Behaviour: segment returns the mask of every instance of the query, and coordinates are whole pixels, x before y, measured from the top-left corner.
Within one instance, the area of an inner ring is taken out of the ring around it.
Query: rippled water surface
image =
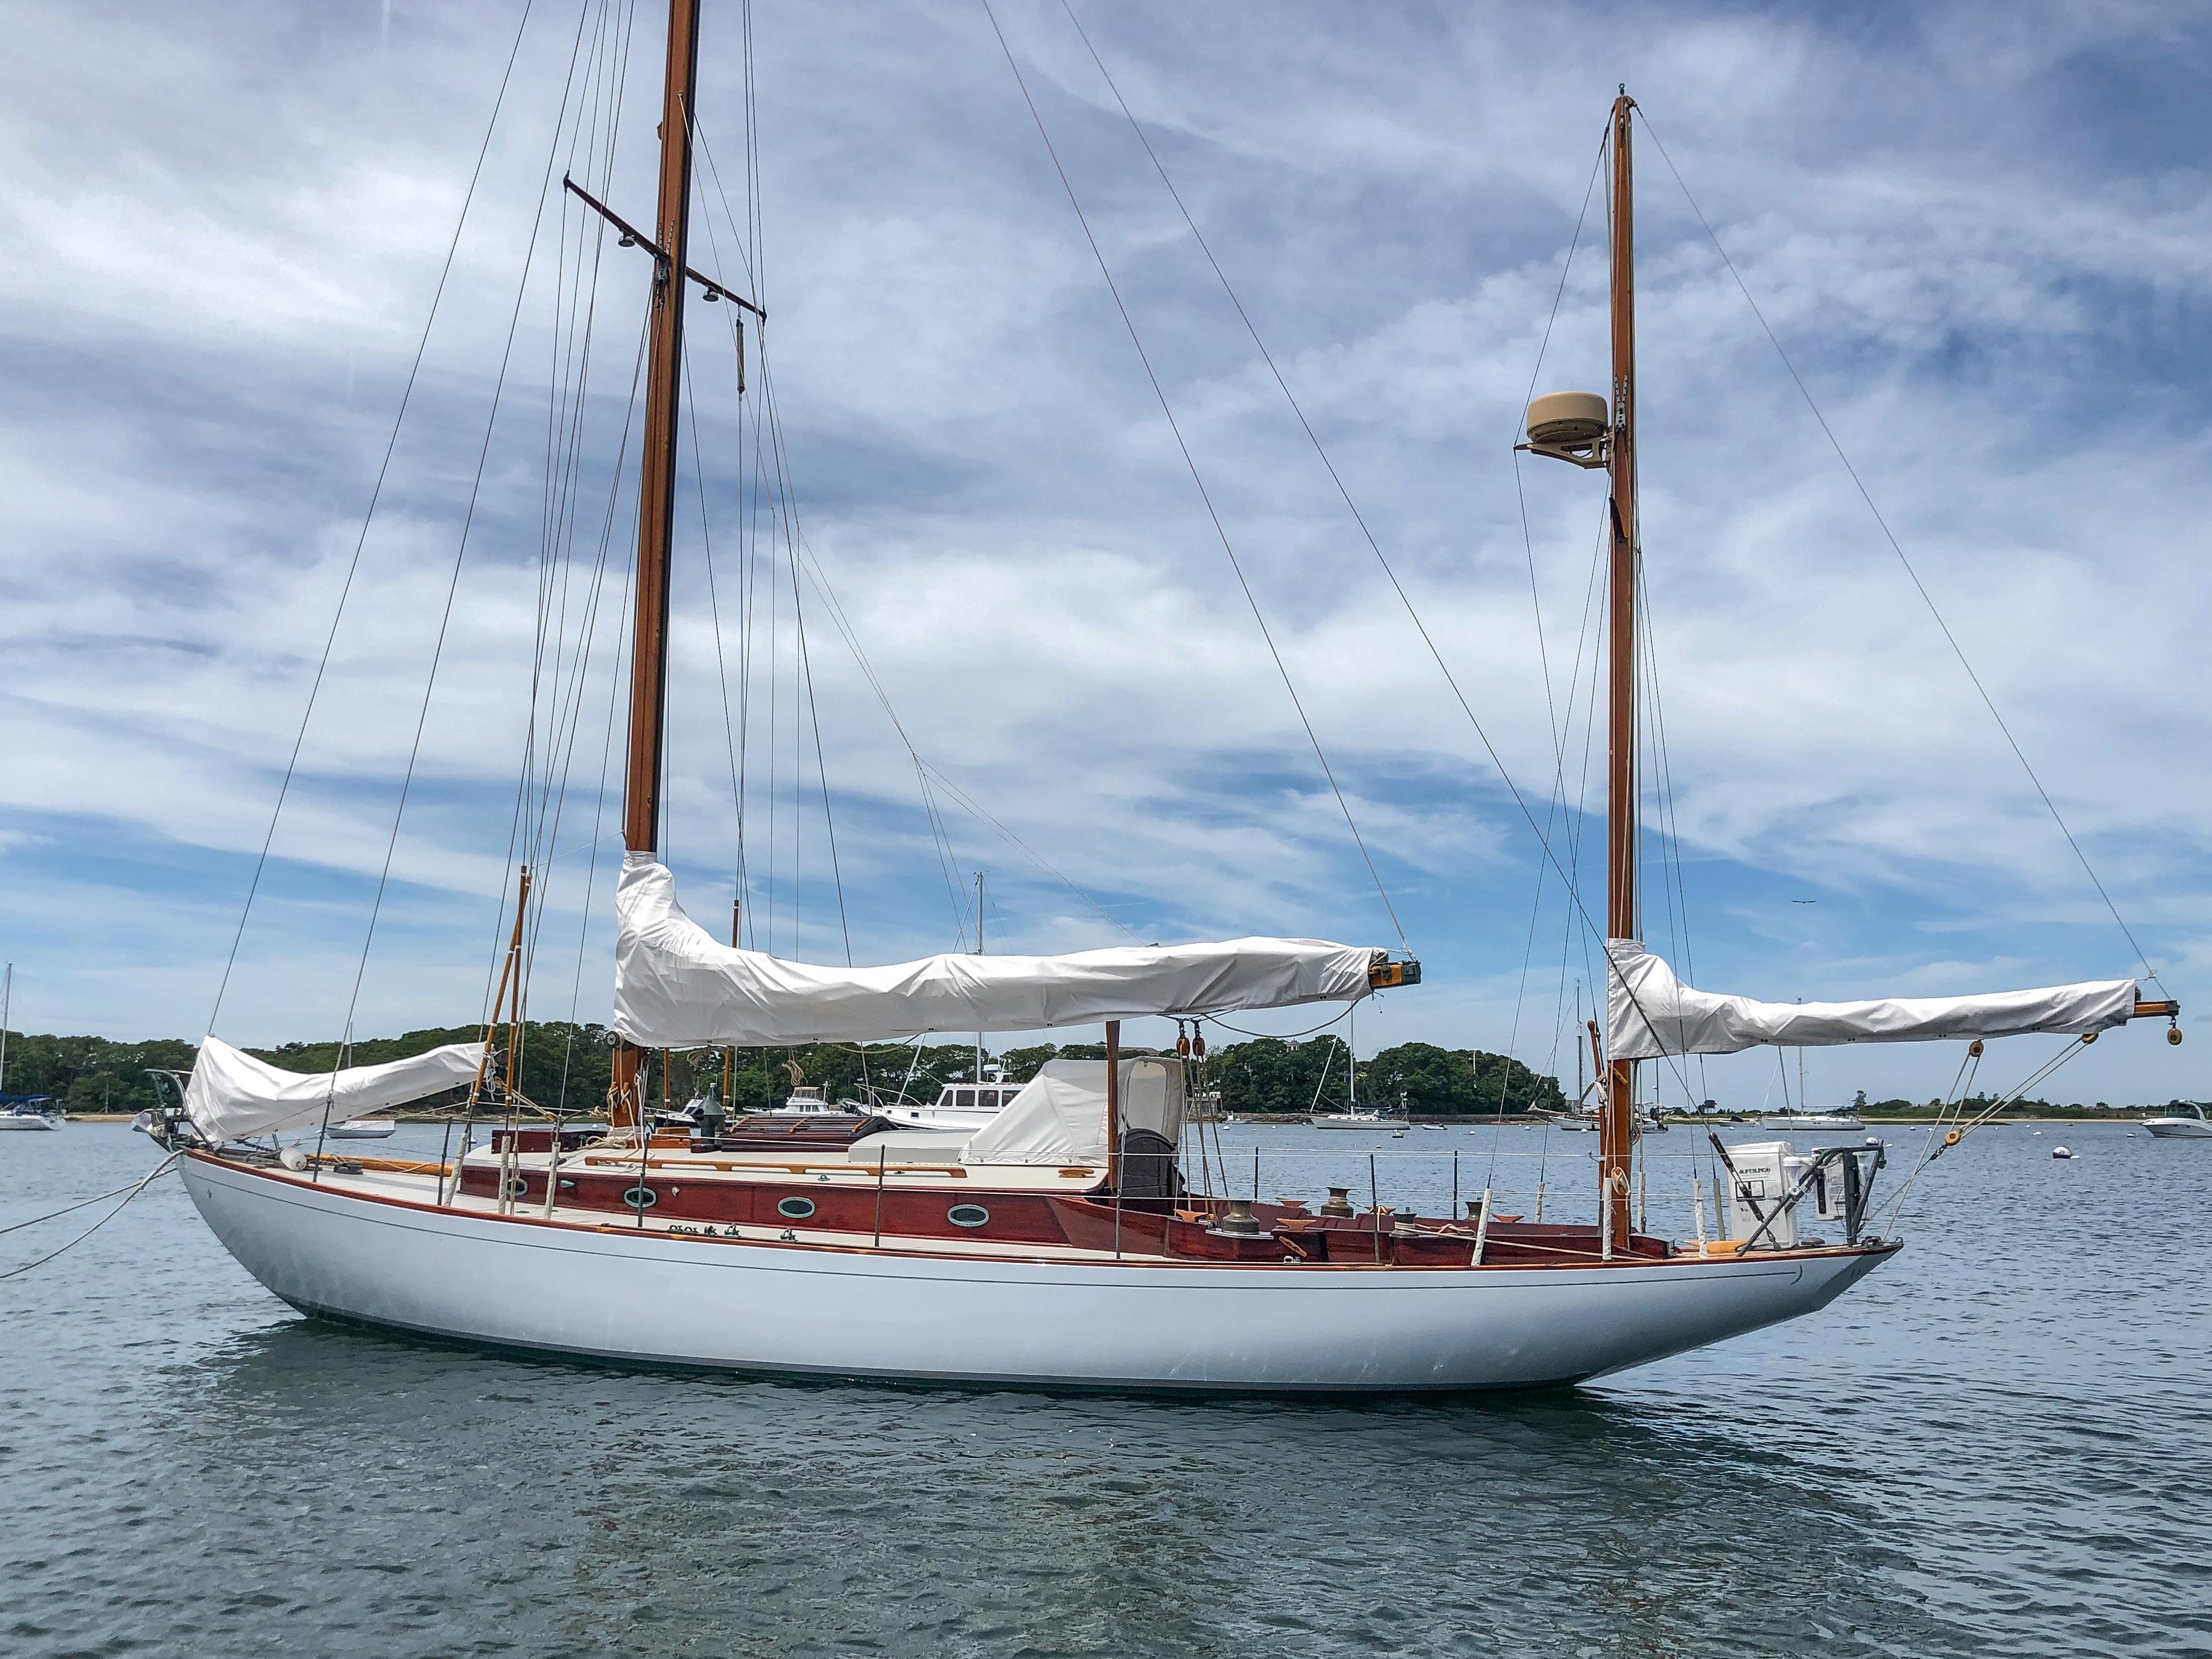
[[[2212,1142],[2157,1142],[2114,1127],[1990,1131],[1942,1162],[1915,1192],[1906,1251],[1826,1314],[1572,1392],[1472,1401],[1344,1406],[901,1390],[620,1371],[462,1351],[304,1321],[264,1294],[205,1232],[173,1178],[73,1252],[0,1288],[0,1649],[13,1656],[164,1652],[426,1655],[2202,1654],[2212,1649]],[[143,1139],[112,1125],[0,1138],[0,1223],[129,1178],[152,1160]],[[1370,1152],[1459,1149],[1471,1191],[1487,1139],[1437,1135],[1328,1147],[1356,1180]],[[1288,1154],[1329,1138],[1255,1132],[1270,1194],[1310,1188]],[[76,1218],[0,1239],[0,1267],[58,1244]],[[1548,1166],[1573,1191],[1584,1181],[1577,1146]]]

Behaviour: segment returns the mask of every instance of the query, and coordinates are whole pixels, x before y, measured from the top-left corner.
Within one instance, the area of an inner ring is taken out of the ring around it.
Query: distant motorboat
[[[2159,1138],[2212,1138],[2212,1121],[2207,1121],[2203,1105],[2191,1103],[2176,1103],[2173,1112],[2167,1115],[2145,1120],[2142,1127],[2151,1135]]]
[[[1848,1132],[1863,1133],[1867,1126],[1854,1112],[1843,1111],[1829,1112],[1807,1111],[1763,1115],[1759,1121],[1764,1127],[1810,1133]]]
[[[988,1081],[982,1084],[944,1084],[934,1103],[879,1100],[870,1109],[877,1115],[898,1125],[951,1132],[981,1130],[991,1123],[1021,1092],[1024,1085],[987,1073]]]
[[[393,1134],[397,1126],[392,1121],[386,1119],[357,1119],[330,1125],[326,1132],[326,1138],[331,1140],[361,1140],[386,1139]]]

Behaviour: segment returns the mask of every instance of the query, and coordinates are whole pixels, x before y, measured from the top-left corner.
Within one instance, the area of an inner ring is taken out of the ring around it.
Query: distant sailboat
[[[0,979],[0,1132],[49,1131],[59,1129],[66,1120],[62,1103],[47,1094],[11,1095],[4,1092],[9,1024],[12,1009],[12,962],[5,966],[4,979]]]

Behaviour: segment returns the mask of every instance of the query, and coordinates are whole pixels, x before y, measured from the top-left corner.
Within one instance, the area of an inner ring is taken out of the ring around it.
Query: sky
[[[1591,585],[1602,483],[1511,450],[1528,391],[1606,386],[1603,191],[1588,193],[1616,84],[1639,102],[1635,173],[1647,702],[1646,938],[1698,985],[1786,1000],[2003,988],[2145,972],[2185,1006],[2181,1048],[2147,1025],[2111,1033],[2043,1091],[2081,1101],[2197,1097],[2212,1037],[2206,516],[2212,214],[2197,146],[2212,28],[2197,7],[1074,5],[1091,43],[1236,292],[1233,304],[1059,1],[978,3],[751,7],[750,109],[743,7],[707,0],[693,261],[767,306],[738,397],[729,313],[694,301],[677,562],[665,848],[695,916],[723,927],[738,877],[738,769],[750,942],[814,961],[888,962],[972,945],[975,872],[990,951],[1284,933],[1413,950],[1425,982],[1361,1006],[1353,1040],[1483,1046],[1571,1076],[1575,997],[1596,982]],[[505,913],[519,793],[533,802],[545,908],[533,934],[532,1012],[605,1018],[622,728],[612,710],[635,505],[631,377],[647,273],[642,255],[590,240],[563,167],[650,223],[662,15],[652,3],[14,4],[0,73],[0,931],[20,1029],[273,1042],[463,1023],[479,1015]],[[1941,1045],[1810,1054],[1812,1101],[1943,1092],[1961,1056]],[[1747,1110],[1797,1096],[1796,1063],[1751,1054],[1663,1081]],[[750,483],[772,392],[796,530]],[[2061,1046],[2031,1037],[1994,1045],[1979,1081],[2008,1087]],[[1355,520],[1238,314],[1240,302],[1358,510]],[[1288,1034],[1329,1016],[1294,1009],[1239,1024]]]

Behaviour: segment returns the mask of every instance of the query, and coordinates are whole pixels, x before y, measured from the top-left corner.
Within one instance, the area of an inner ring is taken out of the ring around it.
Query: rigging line
[[[798,627],[798,661],[805,691],[810,722],[817,753],[817,781],[821,790],[827,841],[848,967],[853,966],[853,953],[844,890],[842,887],[818,714],[803,620]],[[798,589],[794,568],[795,605]]]
[[[1245,307],[1167,172],[1160,158],[1067,0],[1061,0],[1063,9],[1147,155],[1268,369],[1368,544],[1396,588],[1398,580],[1372,532]],[[1520,471],[1518,451],[1515,450],[1514,461],[1516,496],[1521,499],[1521,514],[1542,680],[1555,757],[1563,775],[1564,734],[1553,691],[1530,532]],[[1532,373],[1528,393],[1532,395],[1557,318],[1606,150],[1602,142],[1596,149],[1575,228]],[[1508,1052],[1516,1041],[1542,890],[1542,868],[1540,865]],[[1410,613],[1412,605],[1400,586],[1398,594]],[[1505,1085],[1502,1082],[1499,1112],[1503,1112]]]
[[[1657,862],[1663,920],[1670,956],[1680,956],[1687,927],[1678,887],[1680,872],[1669,832],[1670,784],[1656,719],[1656,689],[1646,673],[1655,659],[1650,625],[1648,589],[1643,563],[1638,560],[1633,580],[1645,625],[1637,629],[1635,719],[1641,757],[1650,757],[1651,764],[1638,766],[1638,796],[1650,795],[1650,810],[1638,812],[1637,858],[1639,872]],[[1647,881],[1639,883],[1639,894],[1649,891]]]
[[[1311,723],[1204,483],[1169,402],[1074,191],[988,0],[981,0],[1042,139],[1073,209],[1205,507],[1271,655],[1392,924],[1406,947],[1411,949],[1404,929]]]
[[[551,662],[545,696],[549,708],[544,747],[544,775],[527,814],[530,863],[545,862],[550,797],[554,787],[552,757],[562,747],[564,706],[572,701],[563,676],[573,665],[579,689],[588,669],[589,642],[599,589],[593,586],[578,640],[579,661],[570,664],[566,623],[575,572],[573,542],[574,473],[564,463],[574,459],[582,436],[584,404],[591,367],[591,314],[586,312],[580,357],[574,348],[582,292],[582,236],[578,239],[578,282],[568,290],[568,331],[571,347],[564,355],[556,384],[549,387],[546,520],[542,529],[536,661],[533,667],[529,732],[519,787],[527,794],[533,768],[538,765],[538,727],[540,690],[550,635]],[[566,284],[565,232],[568,203],[562,199],[563,249],[556,264],[555,337],[561,335],[562,289]],[[549,896],[540,890],[535,914],[542,919]],[[590,301],[595,309],[598,266],[595,256]],[[557,842],[559,807],[552,806],[551,834]],[[527,959],[533,961],[538,927],[532,924]],[[572,377],[576,398],[572,422],[568,398]],[[560,406],[557,422],[552,407],[557,397]]]
[[[492,916],[481,1023],[489,1024],[495,985],[506,951],[502,944],[509,883],[514,878],[517,846],[527,843],[534,852],[541,830],[544,801],[543,791],[533,811],[530,787],[538,755],[538,723],[545,666],[546,632],[551,584],[549,560],[557,559],[564,501],[568,516],[567,532],[573,545],[574,489],[583,419],[583,397],[587,380],[604,229],[601,223],[594,246],[581,368],[575,387],[577,400],[573,410],[567,407],[567,364],[563,364],[562,402],[562,425],[572,434],[568,453],[556,482],[551,438],[549,434],[548,504],[555,517],[550,526],[541,523],[541,543],[529,719],[507,847],[501,860],[501,884]],[[599,98],[592,85],[595,75],[604,78],[600,46],[605,37],[604,29],[595,33],[581,88],[576,82],[576,64],[581,52],[586,14],[580,14],[548,157],[548,173],[560,149],[562,131],[568,132],[571,165],[587,110],[596,143]],[[555,341],[559,341],[562,283],[566,271],[568,199],[563,193],[556,252]],[[574,296],[582,290],[583,227],[580,223],[577,248],[578,283],[571,295],[568,335],[572,349],[566,356],[573,360],[575,333]],[[556,637],[553,699],[557,710],[561,641]],[[573,125],[568,119],[570,91],[578,92],[579,112]],[[609,121],[610,158],[619,114],[617,109]],[[541,189],[538,221],[533,227],[533,246],[542,219],[545,192]],[[567,591],[565,575],[561,588],[564,628]],[[555,394],[549,384],[549,422]],[[541,915],[546,895],[538,896]],[[606,7],[602,0],[601,16],[604,23]],[[524,288],[526,291],[528,269],[526,265]]]
[[[112,1190],[80,1200],[54,1211],[0,1226],[0,1237],[54,1219],[109,1199],[117,1197],[143,1184],[143,1178],[127,1182]]]
[[[605,221],[593,221],[588,284],[583,272],[584,240],[580,223],[576,252],[576,283],[571,297],[568,329],[569,345],[562,363],[562,416],[566,443],[556,495],[555,520],[550,528],[552,556],[557,560],[563,544],[572,550],[580,498],[576,485],[581,463],[581,447],[596,338],[596,303],[605,241]],[[557,650],[563,634],[571,562],[564,570],[562,593],[562,623],[556,626],[556,684],[561,668]],[[621,112],[617,109],[610,114],[607,151],[599,170],[610,171]],[[587,171],[597,158],[599,112],[595,97],[592,107],[592,142],[584,158]],[[575,313],[578,293],[585,294],[580,331]],[[563,222],[569,204],[565,192],[562,198]],[[572,140],[569,161],[574,164],[576,152]],[[569,399],[569,380],[574,380],[574,402]]]
[[[1923,1170],[1926,1168],[1941,1140],[1941,1131],[1948,1115],[1950,1097],[1959,1097],[1968,1075],[1968,1067],[1978,1066],[1970,1043],[1962,1057],[1953,1083],[1922,1146],[1918,1158],[1906,1175],[1900,1188],[1886,1208],[1893,1211]]]
[[[616,714],[619,706],[629,637],[629,600],[635,565],[634,558],[623,565],[623,602],[617,612],[617,636],[610,678],[607,715],[585,897],[579,929],[579,945],[574,976],[568,1038],[564,1046],[562,1076],[556,1109],[564,1109],[580,994],[580,981],[588,944],[607,791]]]
[[[695,115],[693,121],[694,131],[699,141],[702,155],[708,163],[708,172],[716,193],[723,198],[726,217],[729,217],[733,233],[737,228],[733,216],[728,214],[726,195],[701,119]],[[757,291],[750,249],[744,237],[733,234],[733,241],[738,258],[744,270],[748,286]],[[702,201],[708,179],[702,179],[697,182]],[[719,246],[714,251],[718,270],[720,267]],[[711,217],[707,222],[711,228]]]
[[[857,632],[799,522],[794,495],[791,500],[791,528],[805,574],[822,599],[835,627],[850,651],[914,764],[925,815],[956,919],[966,915],[950,835],[928,781],[930,776],[969,814],[986,823],[1033,863],[1132,939],[1138,936],[1087,891],[1079,887],[966,794],[943,771],[924,759],[905,728],[860,643]],[[791,496],[787,452],[764,331],[757,339],[763,396],[754,404],[757,429],[767,408],[779,489]],[[742,247],[743,239],[702,130],[699,138],[725,218]],[[719,261],[719,246],[710,213],[704,222]],[[756,435],[756,458],[761,452],[761,440]]]
[[[2057,827],[2153,983],[2165,988],[2157,970],[2125,921],[1920,577],[1800,374],[1703,210],[1689,190],[1646,115],[1643,122],[1693,211],[1885,538]]]
[[[358,1003],[418,759],[481,490],[540,235],[554,163],[557,158],[559,129],[557,124],[547,158],[487,421],[440,621],[418,716],[346,1013],[341,1047],[350,1043]],[[334,1065],[322,1119],[322,1133],[326,1137],[338,1068]],[[573,77],[575,58],[573,51],[568,71]],[[568,88],[564,85],[562,107],[566,108]],[[318,1158],[324,1140],[319,1135]],[[578,49],[582,37],[580,15]]]
[[[1680,943],[1685,973],[1693,985],[1697,981],[1690,922],[1691,915],[1682,853],[1683,839],[1679,827],[1678,795],[1672,775],[1670,747],[1667,738],[1659,679],[1656,631],[1650,625],[1653,611],[1650,599],[1647,568],[1639,559],[1637,579],[1644,592],[1644,641],[1649,692],[1658,763],[1656,782],[1660,783],[1666,823],[1662,839],[1662,857],[1671,860],[1674,884],[1674,901],[1679,909]],[[1709,1086],[1705,1057],[1700,1054],[1697,1059],[1699,1097],[1703,1097]]]
[[[1577,910],[1582,915],[1586,927],[1595,933],[1599,932],[1594,919],[1589,916],[1586,908],[1582,902],[1577,887],[1564,869],[1559,868],[1558,858],[1543,830],[1539,828],[1527,803],[1503,763],[1502,759],[1479,719],[1475,715],[1465,695],[1450,672],[1433,640],[1396,577],[1395,571],[1386,560],[1382,560],[1382,567],[1421,637],[1425,645],[1437,662],[1454,695],[1468,719],[1492,764],[1507,788],[1517,808],[1536,836],[1546,855],[1565,880],[1569,891],[1573,896]],[[985,9],[1014,73],[1042,136],[1045,134],[1041,118],[1037,116],[1033,100],[1030,100],[1025,83],[1023,80],[1002,32],[999,30],[994,15],[990,13],[988,0],[983,0]],[[1064,186],[1067,188],[1072,204],[1076,201],[1072,185],[1068,185],[1064,170],[1060,169],[1056,152],[1053,152],[1048,136],[1045,136],[1045,142],[1048,153],[1052,155],[1056,170],[1060,171]],[[1118,289],[1115,289],[1109,272],[1107,277],[1109,290],[1114,291],[1118,307],[1119,303]],[[1083,221],[1086,238],[1090,235],[1087,220]],[[1098,256],[1103,272],[1106,270],[1102,256]],[[1094,238],[1091,244],[1095,255],[1098,252]],[[1082,219],[1081,210],[1078,203],[1077,209],[1079,219]],[[1123,313],[1124,321],[1127,322],[1127,314],[1124,307]],[[1130,330],[1133,340],[1135,335],[1133,324]],[[1140,358],[1144,356],[1140,343],[1139,349]],[[1171,413],[1169,417],[1171,428],[1174,424]],[[1147,373],[1150,372],[1149,361],[1146,360]],[[1164,409],[1166,402],[1163,396],[1162,399]],[[1154,384],[1157,390],[1158,384],[1156,379]],[[1262,622],[1263,635],[1266,629]],[[1176,434],[1180,442],[1179,429]],[[1255,616],[1258,611],[1255,605]],[[1203,495],[1202,483],[1200,489]]]
[[[1067,0],[1060,0],[1064,9],[1087,51],[1184,220],[1192,234],[1261,355],[1359,529],[1398,592],[1401,602],[1411,614],[1412,607],[1376,539],[1333,463],[1242,301],[1195,222],[1194,217],[1172,182],[1145,131],[1133,114]],[[1601,143],[1583,201],[1571,246],[1532,375],[1530,390],[1533,393],[1535,375],[1540,374],[1541,364],[1564,294],[1564,290],[1605,150]],[[1541,627],[1540,601],[1537,603],[1539,651],[1549,709],[1551,702],[1552,689]],[[1449,683],[1452,678],[1423,627],[1421,635]],[[1532,544],[1528,550],[1532,600],[1537,599]],[[1550,709],[1556,747],[1559,738],[1557,710]],[[1518,460],[1516,453],[1516,490],[1518,487]],[[1525,541],[1526,518],[1524,503],[1523,516]]]
[[[769,434],[769,448],[774,458],[779,500],[788,507],[790,534],[811,580],[823,599],[835,626],[848,647],[914,763],[926,821],[961,937],[964,937],[965,911],[951,840],[924,770],[927,764],[905,729],[860,642],[858,635],[809,544],[798,517],[786,441],[764,328],[757,337],[761,369],[762,395],[754,405],[756,468],[760,467],[763,447],[759,430],[764,413]],[[718,199],[743,257],[746,241],[759,242],[759,229],[752,222],[757,213],[757,131],[748,147],[748,229],[741,233],[705,136],[702,131],[699,138]],[[1088,894],[1082,891],[994,820],[994,826],[1037,865],[1062,883],[1126,933],[1129,930]],[[719,261],[719,246],[710,212],[704,221]],[[951,793],[959,793],[942,772],[928,768]],[[766,298],[757,287],[763,273],[755,275],[757,297]],[[757,504],[765,485],[757,482],[755,496]],[[746,8],[746,28],[750,30],[750,7]],[[979,811],[963,799],[971,813]],[[742,854],[744,828],[740,823],[740,844]],[[749,259],[747,270],[755,270]]]
[[[1207,1014],[1198,1017],[1218,1028],[1244,1037],[1285,1042],[1301,1041],[1340,1024],[1347,1019],[1358,1004],[1347,1003],[1343,1012],[1318,1025],[1302,1031],[1286,1034],[1265,1033],[1248,1030],[1237,1027],[1215,1015]]]
[[[1547,665],[1547,708],[1551,708],[1554,757],[1553,784],[1541,836],[1547,840],[1565,811],[1564,768],[1566,739],[1571,729],[1575,694],[1578,685],[1583,653],[1589,643],[1591,599],[1599,565],[1594,560],[1591,577],[1586,580],[1584,612],[1577,639],[1572,674],[1567,684],[1568,707],[1563,723],[1553,704]],[[1525,1006],[1536,930],[1540,914],[1546,866],[1539,862],[1522,965],[1516,982],[1516,998],[1504,1057],[1510,1061]],[[1572,915],[1568,915],[1567,937],[1563,942],[1563,966],[1553,1024],[1549,1061],[1556,1069],[1560,1023],[1565,1013],[1565,955],[1572,938]],[[1502,1072],[1497,1128],[1501,1128],[1511,1078],[1509,1070]],[[1540,637],[1543,625],[1540,603],[1535,602],[1533,561],[1530,567],[1536,626]],[[1494,1174],[1501,1139],[1494,1133],[1491,1146],[1491,1172]],[[1579,827],[1569,822],[1570,846],[1578,854]],[[1523,528],[1527,529],[1525,502],[1522,507]],[[1519,485],[1516,451],[1516,491]]]
[[[2087,1046],[2077,1038],[2069,1038],[2064,1047],[2009,1091],[1994,1100],[1969,1120],[1965,1109],[1971,1102],[1963,1097],[1959,1103],[1960,1110],[1955,1132],[1962,1136],[1994,1121],[2000,1113],[2023,1098],[2029,1089],[2041,1086],[2060,1068],[2079,1054]],[[1945,1149],[1938,1133],[1944,1119],[1941,1115],[1929,1127],[1922,1158],[1881,1211],[1881,1225],[1889,1226],[1901,1219],[1905,1200],[1919,1176]]]
[[[564,464],[556,459],[562,431],[581,440],[581,398],[587,380],[599,261],[595,243],[580,377],[577,375],[575,300],[582,292],[583,225],[580,223],[576,251],[577,283],[569,294],[566,351],[562,347],[561,313],[567,272],[568,199],[563,195],[555,262],[556,284],[553,338],[556,370],[548,387],[548,448],[545,501],[541,512],[540,552],[529,718],[497,901],[493,911],[482,1012],[487,1023],[503,948],[507,897],[515,866],[517,846],[526,839],[533,849],[540,833],[543,793],[534,811],[530,799],[532,778],[538,764],[538,724],[545,672],[546,636],[564,513],[572,515],[576,455],[573,440]],[[550,149],[557,154],[565,129],[571,167],[588,117],[595,145],[599,99],[592,82],[605,78],[607,7],[602,0],[580,91],[574,72],[586,19],[581,15]],[[557,711],[562,639],[556,631],[552,699]],[[560,585],[562,624],[564,629],[568,582],[565,570]],[[573,124],[568,120],[568,94],[578,90],[578,112]],[[572,378],[578,401],[573,410],[568,400]]]
[[[496,93],[493,110],[471,173],[427,317],[343,581],[288,762],[208,1022],[208,1032],[214,1030],[269,856],[365,545],[453,263],[535,0],[526,0]]]
[[[919,787],[957,927],[964,927],[965,910],[951,837],[923,770],[925,764],[860,644],[857,634],[807,540],[792,501],[790,532],[798,552],[818,592],[823,595],[834,625],[848,645],[915,765]],[[792,500],[791,471],[773,365],[763,337],[760,343],[762,401],[765,405],[779,491],[785,501]]]
[[[1099,901],[1038,854],[1018,836],[930,763],[919,762],[962,809],[988,826],[1078,898],[1097,911],[1103,918],[1133,941],[1139,937]]]
[[[564,720],[558,721],[547,751],[547,787],[552,791],[550,815],[541,798],[538,838],[533,842],[533,860],[541,870],[549,870],[558,853],[558,840],[589,674],[592,645],[598,635],[600,604],[626,465],[628,441],[634,426],[647,340],[649,319],[641,318],[629,404],[617,455],[592,574],[589,601],[581,622],[575,668]],[[540,881],[535,890],[537,907],[522,971],[522,985],[526,988],[534,971],[535,952],[552,890],[550,881]],[[557,790],[552,788],[551,755],[558,748],[562,757]],[[617,630],[617,653],[627,623],[623,621]]]
[[[1517,441],[1512,451],[1515,485],[1521,519],[1540,659],[1556,749],[1563,746],[1565,739],[1553,700],[1537,574]],[[1592,195],[1608,150],[1602,137],[1597,148],[1572,236],[1522,402],[1523,409],[1532,401],[1562,302]]]
[[[30,1272],[51,1261],[86,1240],[107,1224],[158,1177],[168,1171],[183,1154],[173,1152],[143,1178],[130,1187],[117,1204],[83,1231],[49,1253],[0,1273],[0,1280],[9,1279]],[[69,1206],[72,1209],[83,1207],[82,1204]],[[87,1204],[100,1200],[94,1199],[83,1201]]]
[[[1593,610],[1598,600],[1602,574],[1607,563],[1605,555],[1606,512],[1601,509],[1598,537],[1586,578],[1584,604],[1576,640],[1576,652],[1567,688],[1567,708],[1562,728],[1563,739],[1571,736],[1585,654],[1589,654],[1592,668],[1590,698],[1584,712],[1584,744],[1576,800],[1571,811],[1567,806],[1564,778],[1565,744],[1563,741],[1556,762],[1553,798],[1563,817],[1569,868],[1578,871],[1588,793],[1589,761],[1595,727],[1597,662]],[[1550,1060],[1556,1074],[1559,1032],[1565,1023],[1568,963],[1576,933],[1571,906],[1563,915],[1562,950]],[[1574,1040],[1577,1044],[1583,1039],[1578,1025]],[[1553,822],[1547,810],[1547,828]],[[1585,975],[1589,967],[1585,949]]]
[[[746,852],[744,769],[731,708],[710,541],[706,562],[715,638],[716,655],[736,816],[736,886],[739,896],[738,915],[743,919],[749,887]],[[749,736],[750,668],[750,614],[746,606],[746,570],[744,501],[745,465],[744,447],[746,406],[744,401],[742,320],[733,307],[728,319],[738,364],[739,400],[737,415],[739,567],[740,666],[740,702],[745,703]],[[695,181],[702,209],[700,216],[717,270],[720,267],[720,245],[703,179]],[[703,464],[700,458],[695,402],[692,427],[695,468],[699,482],[703,538],[708,532]],[[720,194],[721,186],[700,123],[695,112],[692,123]],[[755,465],[758,466],[760,410],[757,398],[753,408]],[[748,286],[754,286],[750,254],[738,238],[738,252],[746,269]],[[687,396],[691,388],[686,336]]]
[[[699,424],[687,337],[684,345],[686,403],[690,411],[690,435],[694,454],[694,471],[701,517],[704,567],[708,587],[710,617],[720,700],[725,718],[726,744],[732,793],[733,811],[741,821],[743,810],[736,751],[735,721],[730,698],[706,491],[703,458],[698,437]],[[740,831],[738,878],[740,891],[743,886],[742,842]]]

